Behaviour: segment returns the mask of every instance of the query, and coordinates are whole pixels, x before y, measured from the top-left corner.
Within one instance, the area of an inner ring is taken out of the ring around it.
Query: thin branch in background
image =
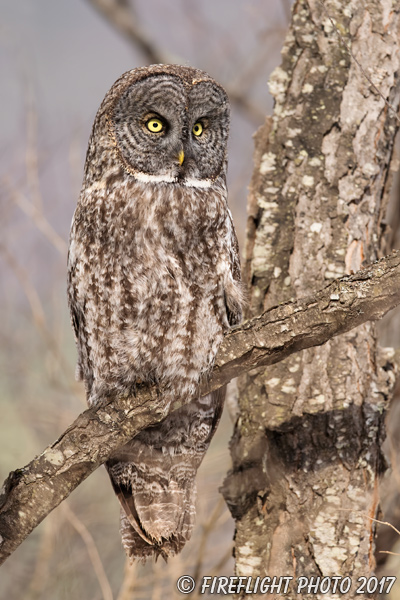
[[[368,518],[377,523],[383,525],[390,527],[399,537],[400,539],[400,531],[391,523],[386,521],[382,521],[368,516]],[[379,553],[384,554],[386,554],[396,556],[400,556],[400,554],[392,552],[393,551],[380,550]]]
[[[116,0],[87,0],[106,20],[146,56],[149,62],[156,64],[181,62],[179,58],[172,55],[157,45],[153,41],[145,32],[143,28],[138,24],[133,11],[127,3]]]
[[[87,0],[107,21],[145,56],[149,64],[154,63],[171,64],[169,63],[184,64],[187,62],[182,58],[176,55],[171,54],[157,45],[138,22],[131,7],[124,2],[117,0]],[[239,89],[231,89],[230,85],[225,84],[224,86],[232,102],[236,104],[247,116],[253,122],[259,124],[265,119],[265,111],[255,105],[248,96],[243,94]]]
[[[202,567],[207,544],[210,535],[214,529],[218,520],[220,517],[223,510],[226,505],[224,500],[222,496],[220,496],[208,521],[203,525],[202,530],[202,534],[199,546],[196,565],[195,566],[193,577],[195,581],[199,581]]]
[[[67,378],[70,368],[57,343],[47,325],[45,311],[39,296],[35,288],[31,282],[28,274],[25,269],[21,266],[13,255],[8,249],[4,243],[0,242],[0,253],[3,257],[13,272],[20,284],[29,304],[35,325],[45,343],[53,354],[58,364],[59,370],[59,379],[64,378],[67,389],[75,396],[79,397]]]
[[[175,559],[168,567],[169,579],[172,584],[172,588],[174,592],[173,598],[181,600],[182,594],[177,592],[176,583],[179,577],[183,574],[187,572],[187,561],[183,560],[182,554],[178,554]]]
[[[16,259],[3,242],[0,242],[0,252],[15,275],[21,286],[29,303],[34,321],[37,328],[48,343],[51,338],[51,335],[47,328],[45,314],[43,307],[38,294],[35,288],[32,284],[25,269],[18,263]]]
[[[40,187],[38,161],[37,127],[38,117],[35,105],[33,89],[32,85],[28,83],[26,95],[26,107],[27,129],[26,160],[26,170],[28,187],[35,207],[37,210],[42,212],[43,208],[43,202]]]
[[[70,523],[81,537],[87,549],[90,559],[101,589],[103,597],[103,600],[113,600],[113,595],[111,587],[103,566],[102,562],[95,543],[92,536],[86,527],[69,506],[69,504],[65,502],[62,507],[66,517]]]
[[[221,572],[222,569],[226,564],[232,557],[233,546],[233,542],[232,540],[226,552],[221,558],[219,562],[211,569],[210,574],[212,576],[216,575]]]
[[[136,591],[137,575],[137,571],[138,563],[131,563],[129,559],[126,559],[125,565],[124,576],[123,582],[118,595],[117,600],[131,600],[135,597],[134,592]]]
[[[12,200],[26,215],[35,224],[37,228],[56,249],[64,258],[67,254],[67,245],[65,241],[54,229],[45,217],[41,208],[31,202],[20,192],[12,186],[8,179],[3,179],[3,184],[6,188]]]
[[[228,548],[221,558],[217,563],[211,570],[207,571],[207,575],[211,577],[218,576],[231,558],[232,558],[233,546],[233,541],[231,541]],[[201,587],[198,586],[194,593],[190,596],[192,600],[199,600],[204,597],[201,593]],[[195,578],[194,576],[195,581],[199,581]]]
[[[54,549],[54,534],[57,528],[61,526],[58,518],[57,521],[57,525],[53,513],[49,519],[45,522],[39,543],[39,547],[36,556],[35,566],[31,580],[27,587],[27,596],[32,600],[43,598],[43,591],[46,587],[49,576],[50,560],[53,555]]]
[[[204,11],[204,6],[196,0],[181,0],[180,5],[180,9],[187,22],[191,24],[191,31],[190,42],[192,46],[193,56],[201,56],[204,52],[204,39],[211,37],[210,32],[212,25],[211,19],[209,17]]]
[[[152,569],[153,573],[152,582],[151,600],[162,600],[164,595],[163,584],[163,575],[164,567],[159,561],[152,563]]]

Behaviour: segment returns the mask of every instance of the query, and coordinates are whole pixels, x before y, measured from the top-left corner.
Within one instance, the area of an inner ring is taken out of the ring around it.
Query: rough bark
[[[240,381],[240,415],[231,445],[233,468],[222,489],[236,521],[236,575],[325,576],[338,575],[365,576],[374,569],[374,523],[365,517],[375,517],[378,508],[377,477],[385,467],[381,451],[384,415],[394,378],[391,352],[378,348],[373,324],[366,324],[320,348],[304,350],[270,368],[253,371]],[[270,89],[275,98],[274,113],[255,138],[255,168],[250,192],[245,274],[250,296],[249,316],[254,316],[276,303],[310,294],[328,280],[355,271],[380,255],[381,222],[385,209],[386,188],[397,122],[381,98],[371,87],[358,66],[351,59],[318,0],[296,0],[289,31],[282,53],[282,63],[271,76]],[[399,4],[384,0],[327,0],[324,4],[353,53],[385,97],[397,109],[399,102]]]
[[[50,511],[60,504],[87,476],[108,459],[112,452],[144,428],[164,418],[169,411],[178,408],[176,404],[170,407],[165,404],[162,394],[153,389],[138,388],[136,396],[128,398],[110,398],[102,405],[88,409],[50,446],[26,466],[11,473],[0,490],[0,564],[7,558]],[[273,364],[301,349],[323,343],[335,336],[371,319],[381,318],[386,312],[400,303],[400,251],[351,276],[347,276],[333,282],[312,297],[284,304],[266,311],[264,315],[255,318],[230,332],[225,338],[218,354],[210,380],[203,385],[202,393],[219,388],[232,378],[260,365]]]

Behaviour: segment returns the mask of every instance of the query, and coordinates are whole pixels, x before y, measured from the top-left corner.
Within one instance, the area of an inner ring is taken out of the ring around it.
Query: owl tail
[[[170,480],[166,489],[149,490],[149,486],[141,486],[136,484],[134,495],[130,487],[116,481],[110,472],[112,484],[121,505],[120,527],[123,546],[129,558],[144,560],[149,557],[156,557],[161,556],[165,559],[180,552],[185,544],[190,539],[195,519],[195,506],[196,488],[194,479],[186,482],[185,489],[181,489],[176,481]]]
[[[216,429],[222,411],[225,394],[225,387],[204,397],[196,399],[170,414],[160,423],[143,431],[116,452],[106,464],[114,490],[121,504],[121,532],[123,544],[129,558],[143,560],[153,556],[167,558],[180,552],[185,544],[190,538],[194,524],[195,516],[196,485],[195,480],[196,474]]]

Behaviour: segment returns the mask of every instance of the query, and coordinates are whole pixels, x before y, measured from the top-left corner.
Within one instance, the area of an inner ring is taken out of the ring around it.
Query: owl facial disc
[[[225,175],[226,163],[226,148],[229,126],[229,103],[225,91],[213,80],[206,75],[193,79],[193,69],[190,74],[185,78],[169,73],[157,72],[143,77],[135,77],[135,71],[132,72],[132,80],[121,92],[113,105],[110,117],[110,134],[124,168],[137,179],[142,182],[173,183],[193,187],[209,187],[220,175]]]

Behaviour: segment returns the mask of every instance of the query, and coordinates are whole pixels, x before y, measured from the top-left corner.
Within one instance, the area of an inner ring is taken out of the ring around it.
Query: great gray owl
[[[224,389],[199,398],[199,384],[210,370],[224,333],[241,319],[240,269],[237,242],[227,201],[226,176],[226,149],[229,125],[229,103],[225,90],[206,73],[189,67],[154,65],[127,72],[111,87],[97,113],[88,147],[82,190],[72,223],[68,264],[68,298],[78,351],[77,377],[85,381],[88,404],[99,403],[110,394],[130,394],[138,383],[156,382],[166,400],[186,399],[186,405],[172,413],[160,423],[143,431],[115,453],[106,464],[112,484],[121,504],[121,530],[124,547],[129,557],[167,556],[179,552],[192,533],[195,511],[195,476],[220,419],[225,393]]]

